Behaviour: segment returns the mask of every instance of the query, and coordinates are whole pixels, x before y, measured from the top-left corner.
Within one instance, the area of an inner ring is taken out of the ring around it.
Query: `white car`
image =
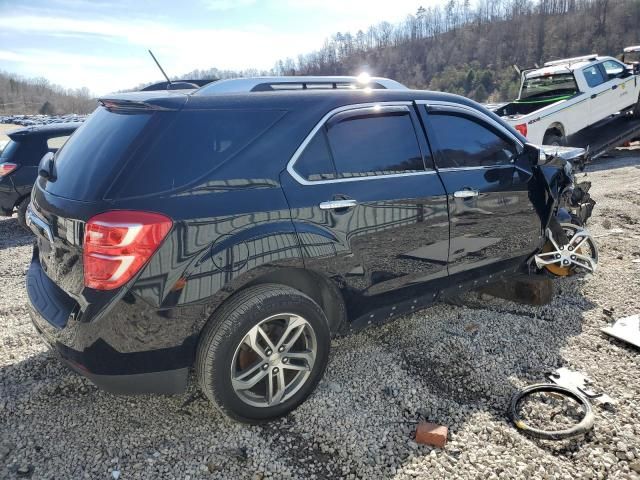
[[[595,55],[565,59],[545,63],[543,68],[522,71],[519,99],[495,109],[495,113],[504,119],[532,142],[539,145],[566,145],[568,137],[619,112],[633,110],[634,115],[640,117],[640,75],[637,70],[612,57]]]

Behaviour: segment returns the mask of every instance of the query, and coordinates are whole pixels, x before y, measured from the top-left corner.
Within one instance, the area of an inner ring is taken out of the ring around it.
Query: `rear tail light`
[[[0,177],[3,177],[9,174],[15,170],[18,166],[17,164],[8,162],[3,162],[5,163],[0,163]]]
[[[172,220],[162,214],[134,211],[110,211],[92,217],[87,223],[85,228],[83,257],[84,263],[84,282],[86,287],[101,290],[110,290],[122,286],[134,276],[150,258],[158,248],[171,229],[173,224]]]
[[[524,136],[526,137],[528,132],[528,128],[526,123],[521,124],[515,125],[515,129]]]

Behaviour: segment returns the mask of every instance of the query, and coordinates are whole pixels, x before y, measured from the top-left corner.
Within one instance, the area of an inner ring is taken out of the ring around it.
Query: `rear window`
[[[56,181],[47,183],[46,190],[52,194],[67,198],[85,200],[99,200],[115,174],[139,144],[133,141],[140,135],[146,125],[150,123],[153,115],[147,114],[136,114],[132,115],[112,113],[103,108],[98,108],[63,146],[56,155],[55,160]]]
[[[10,140],[4,147],[0,153],[0,158],[4,161],[8,161],[12,157],[14,153],[17,150],[19,143],[12,140]]]
[[[197,180],[239,152],[267,129],[284,114],[280,111],[261,111],[223,110],[140,113],[133,114],[112,113],[101,106],[64,145],[57,154],[55,164],[57,180],[47,184],[47,191],[68,198],[92,200],[138,196],[177,189]]]
[[[568,96],[573,95],[579,91],[574,76],[572,72],[558,73],[550,75],[527,77],[523,83],[520,98],[520,100],[533,99],[546,99],[557,96]]]

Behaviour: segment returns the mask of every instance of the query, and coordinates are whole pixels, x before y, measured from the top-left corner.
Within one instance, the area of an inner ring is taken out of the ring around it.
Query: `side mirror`
[[[54,166],[54,153],[50,152],[47,152],[40,161],[38,169],[38,175],[44,178],[49,181],[55,181]]]

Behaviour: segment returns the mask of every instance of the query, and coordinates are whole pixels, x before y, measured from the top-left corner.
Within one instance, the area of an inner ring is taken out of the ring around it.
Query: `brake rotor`
[[[575,273],[575,269],[571,266],[564,267],[558,264],[549,264],[544,266],[547,271],[556,276],[564,277]],[[554,251],[554,245],[549,241],[547,241],[542,249],[542,253],[545,253]],[[575,253],[583,254],[582,248],[578,248]]]

